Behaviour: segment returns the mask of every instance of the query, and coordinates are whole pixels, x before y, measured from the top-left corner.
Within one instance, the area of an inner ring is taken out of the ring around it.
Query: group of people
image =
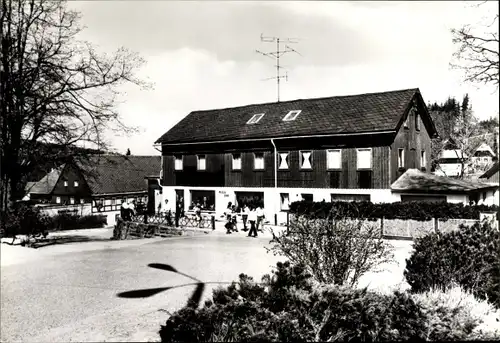
[[[242,208],[238,209],[236,206],[229,202],[225,212],[226,217],[227,221],[225,226],[227,231],[226,230],[226,234],[230,234],[233,232],[238,232],[237,225],[237,214],[241,212],[243,224],[243,231],[249,231],[248,236],[251,237],[258,237],[258,231],[263,231],[262,226],[264,218],[264,213],[262,205],[244,204]],[[250,229],[248,229],[247,222],[251,223],[250,224]]]
[[[135,215],[135,200],[131,201],[132,202],[127,202],[123,199],[120,210],[120,215],[123,220],[127,221],[131,221],[133,216]]]
[[[182,199],[182,198],[179,199],[177,199],[177,202],[175,208],[175,224],[173,219],[172,218],[172,208],[170,204],[168,199],[165,199],[163,203],[160,203],[159,210],[160,215],[164,217],[165,217],[166,220],[168,225],[173,226],[179,227],[179,219],[183,216]]]

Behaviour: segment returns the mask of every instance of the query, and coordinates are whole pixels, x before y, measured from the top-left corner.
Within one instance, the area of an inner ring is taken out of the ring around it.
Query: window
[[[302,201],[307,202],[313,202],[313,194],[301,194],[302,200]]]
[[[70,204],[75,204],[75,198],[74,197],[70,197]]]
[[[181,155],[176,155],[175,158],[175,170],[183,170],[183,156]]]
[[[56,203],[59,204],[61,203],[61,197],[56,197]]]
[[[248,124],[255,124],[259,122],[262,117],[263,117],[265,113],[261,113],[263,114],[257,114],[253,115],[251,119],[246,123]]]
[[[415,128],[416,130],[420,130],[420,122],[418,113],[415,113]]]
[[[295,111],[290,111],[283,119],[283,121],[292,121],[296,119],[297,117],[301,112],[301,110],[293,110]]]
[[[233,154],[232,155],[232,169],[235,170],[241,170],[241,154],[239,153],[235,153]]]
[[[277,169],[284,170],[289,169],[288,159],[289,153],[287,152],[280,152],[279,155],[279,168]]]
[[[82,198],[80,198],[80,204],[84,204],[84,199]]]
[[[200,170],[206,170],[206,155],[197,155],[197,169]]]
[[[349,202],[354,201],[371,201],[371,197],[370,194],[331,194],[331,200],[332,202],[339,201],[345,201]]]
[[[370,170],[358,170],[357,174],[357,179],[358,183],[357,184],[357,188],[362,189],[371,189],[372,187],[372,171]]]
[[[420,164],[421,168],[425,168],[426,166],[426,155],[424,150],[421,151],[421,155]]]
[[[68,181],[64,181],[64,187],[68,187]]]
[[[115,205],[116,203],[116,199],[111,199],[111,205]]]
[[[254,153],[254,169],[257,170],[263,170],[264,168],[264,153]]]
[[[403,168],[404,166],[404,157],[405,159],[404,153],[404,149],[398,149],[398,168]]]
[[[409,126],[409,119],[410,115],[408,114],[404,122],[404,128],[408,128]]]
[[[372,156],[371,155],[372,151],[371,148],[365,148],[363,149],[357,149],[357,169],[371,169],[371,160]]]
[[[112,205],[112,200],[110,199],[105,199],[104,202],[104,206],[108,206]],[[132,199],[131,198],[129,202],[131,202]]]
[[[300,163],[301,169],[312,169],[312,151],[300,151],[300,159],[301,159]]]
[[[116,205],[121,205],[122,201],[122,199],[116,199]]]
[[[74,187],[78,187],[79,185],[78,181],[74,181]]]
[[[330,176],[330,188],[341,188],[342,180],[342,172],[338,170],[334,170],[329,172]]]
[[[287,193],[281,193],[280,196],[281,201],[280,202],[280,209],[281,211],[285,211],[289,210],[289,203],[290,205],[289,198],[289,194]]]
[[[341,169],[341,151],[342,150],[339,149],[335,150],[327,150],[327,168],[330,169]]]

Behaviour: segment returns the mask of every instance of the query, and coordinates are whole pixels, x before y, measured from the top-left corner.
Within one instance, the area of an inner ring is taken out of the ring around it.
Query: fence
[[[387,238],[405,239],[409,240],[423,236],[429,233],[436,232],[444,233],[459,229],[459,225],[463,224],[469,226],[481,221],[477,219],[451,219],[445,220],[434,218],[428,221],[424,221],[396,219],[386,219],[382,218],[376,220],[366,221],[367,224],[377,226],[380,230],[383,236]],[[295,215],[289,213],[289,217],[287,220],[287,227],[293,226],[296,219]],[[493,227],[499,228],[499,224],[497,220],[489,218],[489,220]],[[320,219],[310,221],[323,221]]]
[[[183,216],[178,219],[178,223],[175,223],[175,219],[173,215],[167,216],[163,214],[145,214],[133,215],[131,219],[132,222],[148,224],[155,224],[174,227],[173,226],[200,228],[206,229],[211,228],[213,231],[215,228],[215,214],[205,215],[201,214],[201,219],[192,213],[187,213]]]

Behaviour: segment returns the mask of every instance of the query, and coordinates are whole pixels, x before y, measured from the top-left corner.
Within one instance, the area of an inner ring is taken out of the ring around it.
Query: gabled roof
[[[391,186],[391,190],[398,192],[414,192],[437,193],[466,193],[483,189],[494,188],[491,184],[484,184],[486,183],[472,181],[455,179],[423,172],[416,169],[408,169],[405,173],[398,178]]]
[[[61,165],[60,167],[53,169],[48,173],[40,180],[36,182],[29,182],[26,184],[25,191],[31,194],[51,194],[56,184],[60,177],[61,173],[63,170],[65,165]]]
[[[189,114],[155,142],[165,144],[244,140],[304,136],[390,131],[396,131],[402,123],[403,116],[410,108],[412,99],[417,95],[421,98],[419,90],[415,88],[388,92],[298,100],[249,105],[231,108],[196,111]],[[283,121],[284,117],[292,110],[301,110],[297,118],[291,121]],[[247,124],[254,114],[266,113],[256,124]],[[435,128],[429,120],[431,131],[431,136],[435,134]]]
[[[76,161],[77,165],[82,172],[93,195],[102,194],[123,193],[142,192],[147,190],[146,176],[160,176],[161,164],[161,156],[136,156],[114,155],[95,155],[83,160]]]
[[[499,162],[497,161],[492,165],[490,169],[489,169],[483,174],[478,178],[489,178],[495,174],[495,173],[499,172]]]
[[[480,155],[476,153],[483,152],[488,153],[492,156],[495,156],[495,154],[491,147],[487,144],[486,143],[482,143],[476,150],[475,148],[475,154],[473,155]],[[482,154],[481,154],[481,156],[487,156]]]

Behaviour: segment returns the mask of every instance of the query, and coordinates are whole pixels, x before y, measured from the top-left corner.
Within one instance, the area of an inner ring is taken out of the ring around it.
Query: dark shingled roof
[[[391,186],[391,190],[398,192],[430,192],[434,193],[438,192],[443,193],[466,193],[478,190],[492,188],[492,185],[479,182],[455,179],[423,172],[416,169],[408,169],[405,173],[398,178]]]
[[[113,155],[95,155],[90,157],[84,162],[77,162],[78,167],[81,169],[93,195],[102,194],[123,193],[142,192],[147,191],[147,183],[145,179],[146,176],[160,176],[161,164],[161,156],[135,156]]]
[[[396,130],[413,97],[420,93],[418,88],[410,89],[367,94],[298,100],[250,105],[232,108],[196,111],[190,113],[166,133],[158,139],[156,143],[177,143],[219,141],[247,139],[318,135],[325,134],[355,133]],[[293,110],[302,110],[295,120],[286,122],[282,120],[287,113]],[[247,121],[255,114],[265,113],[264,117],[256,124],[246,125]]]
[[[27,182],[25,189],[27,193],[36,194],[51,194],[64,168],[64,165],[62,165],[58,168],[53,169],[42,178],[42,179],[37,182]]]

